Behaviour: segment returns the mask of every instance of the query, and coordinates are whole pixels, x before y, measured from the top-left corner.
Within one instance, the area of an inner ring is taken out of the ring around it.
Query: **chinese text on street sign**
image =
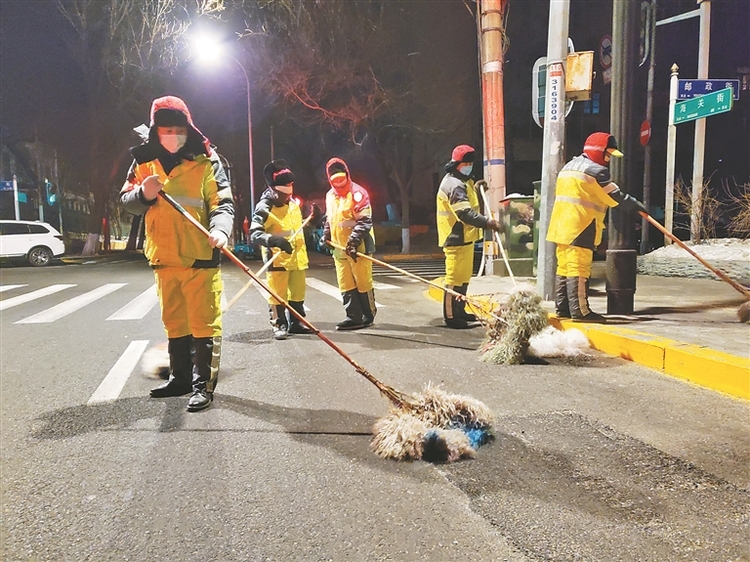
[[[731,88],[726,88],[716,92],[695,97],[675,104],[674,124],[691,121],[713,115],[730,111],[733,103]]]
[[[678,99],[689,99],[701,95],[707,94],[731,87],[734,100],[739,100],[740,81],[735,79],[694,80],[688,79],[680,79],[678,82]]]

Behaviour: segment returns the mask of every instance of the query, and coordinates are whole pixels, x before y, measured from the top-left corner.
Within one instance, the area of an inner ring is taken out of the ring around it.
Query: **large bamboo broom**
[[[391,403],[391,413],[375,422],[372,448],[379,456],[401,460],[412,459],[422,459],[434,462],[452,462],[460,459],[473,457],[476,449],[491,439],[493,415],[487,406],[473,398],[451,394],[429,384],[421,393],[411,395],[400,392],[380,381],[354,360],[262,281],[227,248],[223,247],[221,251],[259,286],[273,297],[303,324],[351,365],[361,375],[374,385]],[[185,210],[182,206],[164,191],[160,191],[159,196],[170,205],[195,227],[208,237],[209,231]]]
[[[746,299],[750,299],[750,291],[731,278],[722,271],[710,264],[684,243],[678,238],[671,233],[645,211],[640,210],[639,214],[666,236],[697,259],[703,265],[715,274],[721,279],[726,282],[743,295]],[[748,300],[740,306],[737,312],[738,317],[741,322],[746,323],[750,322],[750,300]]]
[[[356,252],[357,258],[362,258],[444,291],[456,298],[469,304],[482,322],[486,330],[486,337],[479,349],[482,361],[500,364],[521,364],[527,356],[530,338],[539,333],[548,325],[548,315],[542,304],[541,298],[533,292],[525,290],[516,290],[503,302],[486,303],[463,294],[366,254]],[[329,240],[328,245],[343,251],[344,247]]]

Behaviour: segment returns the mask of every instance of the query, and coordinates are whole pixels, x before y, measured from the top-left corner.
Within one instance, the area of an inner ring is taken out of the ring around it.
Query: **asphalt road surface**
[[[748,561],[750,524],[748,404],[594,352],[586,359],[505,367],[478,362],[483,329],[456,331],[442,327],[440,304],[425,298],[426,285],[377,269],[376,298],[380,309],[373,328],[345,334],[333,330],[344,315],[329,258],[316,256],[308,275],[307,318],[380,380],[406,393],[420,390],[428,381],[484,401],[496,414],[496,440],[479,450],[476,459],[449,465],[381,460],[368,450],[371,424],[389,408],[373,386],[315,336],[293,336],[282,342],[272,340],[264,296],[253,286],[225,314],[221,373],[214,404],[204,412],[186,413],[187,397],[155,400],[147,392],[159,382],[143,375],[138,364],[142,351],[164,340],[150,271],[143,260],[36,268],[6,267],[0,270],[2,503],[1,560],[46,561],[383,561]],[[228,302],[249,279],[229,262],[223,267]],[[398,264],[419,274],[440,276],[440,262]]]

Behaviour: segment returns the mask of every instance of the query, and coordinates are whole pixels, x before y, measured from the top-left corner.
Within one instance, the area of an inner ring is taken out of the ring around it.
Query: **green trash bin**
[[[533,243],[533,271],[535,277],[537,275],[539,248],[539,234],[540,216],[541,194],[541,188],[542,182],[541,180],[532,182],[534,193],[533,197],[534,203]]]
[[[502,239],[514,275],[529,277],[534,275],[535,245],[535,218],[535,202],[533,196],[511,194],[500,201],[500,213],[503,226]]]

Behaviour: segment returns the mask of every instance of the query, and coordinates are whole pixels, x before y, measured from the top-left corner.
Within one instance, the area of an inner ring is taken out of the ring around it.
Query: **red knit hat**
[[[586,139],[583,152],[587,157],[596,163],[607,167],[607,162],[605,159],[605,154],[612,156],[622,157],[623,154],[617,149],[617,143],[615,137],[605,132],[595,132]]]
[[[451,160],[454,162],[466,162],[473,163],[475,159],[475,151],[473,147],[463,144],[465,145],[459,145],[454,148],[451,155]]]

